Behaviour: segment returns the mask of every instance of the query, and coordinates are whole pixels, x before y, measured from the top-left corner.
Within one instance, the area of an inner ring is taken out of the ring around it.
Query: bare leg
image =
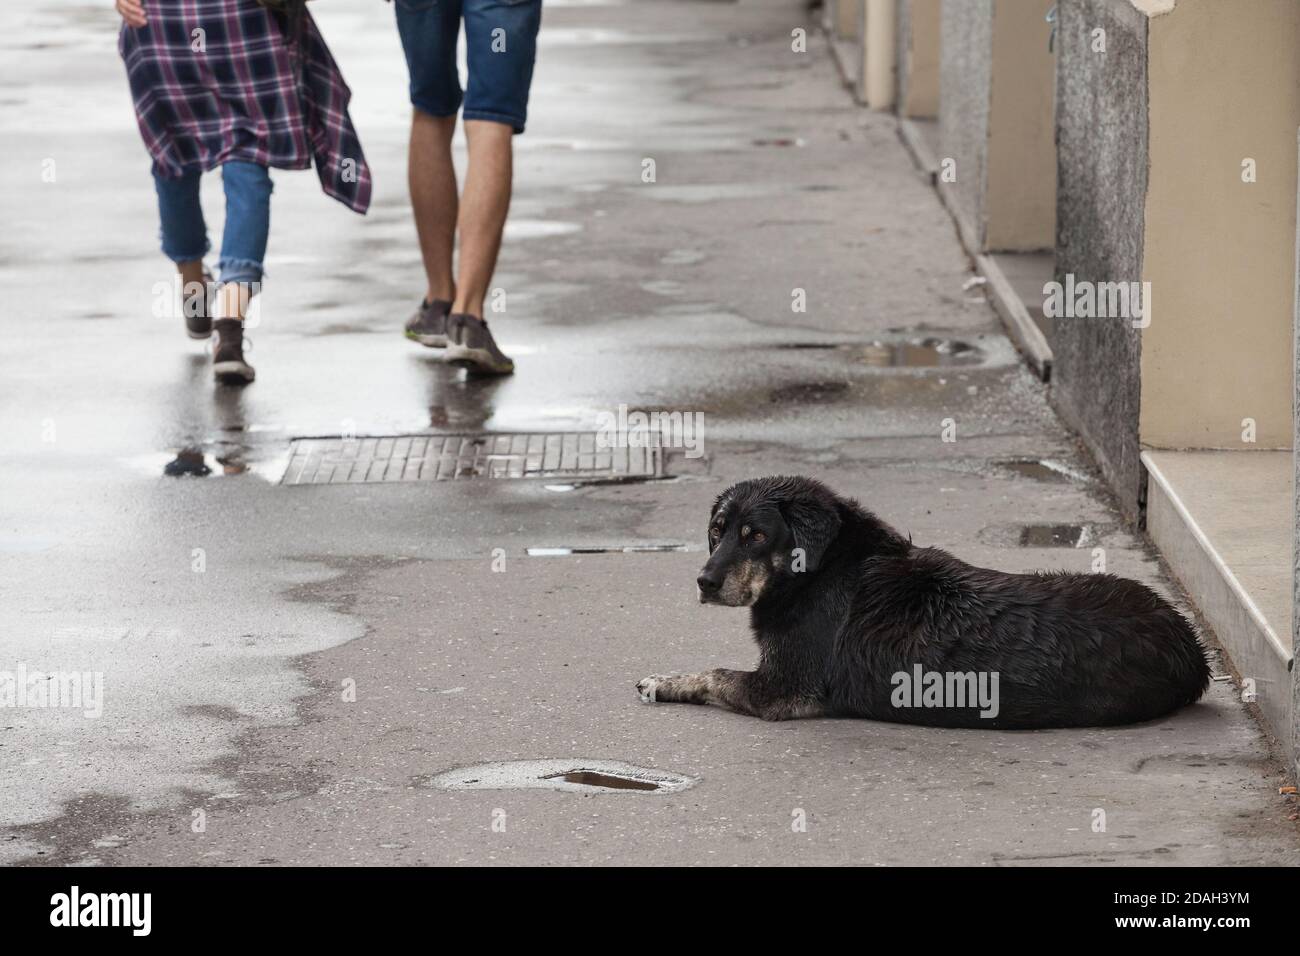
[[[237,318],[243,320],[253,293],[253,287],[251,283],[231,282],[221,286],[218,291],[212,314],[214,318]]]
[[[413,116],[408,157],[408,183],[427,280],[426,301],[440,299],[450,301],[456,297],[453,277],[453,248],[458,209],[456,176],[451,153],[451,144],[456,122],[456,116],[437,117],[415,110]]]
[[[460,256],[456,294],[452,313],[484,317],[484,303],[495,267],[511,197],[512,175],[512,128],[506,124],[481,120],[466,120],[464,124],[469,149],[469,165],[459,213]]]
[[[775,693],[763,683],[756,673],[723,669],[715,669],[701,674],[647,677],[636,685],[644,701],[677,702],[714,705],[767,720],[783,720],[821,716],[825,711],[820,701],[810,698]]]

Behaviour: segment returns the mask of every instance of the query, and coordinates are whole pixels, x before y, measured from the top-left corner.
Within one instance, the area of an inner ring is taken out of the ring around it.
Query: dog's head
[[[798,575],[815,573],[841,526],[838,498],[820,482],[804,477],[770,477],[739,482],[721,494],[713,505],[708,532],[710,556],[697,578],[701,602],[735,606],[752,606],[777,585]]]

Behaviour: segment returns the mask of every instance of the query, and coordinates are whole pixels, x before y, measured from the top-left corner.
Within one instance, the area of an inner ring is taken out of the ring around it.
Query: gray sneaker
[[[498,348],[485,320],[466,314],[451,314],[448,319],[448,335],[449,341],[446,358],[449,363],[467,369],[471,374],[486,375],[507,375],[514,371],[514,362]]]
[[[448,345],[447,326],[448,316],[452,303],[444,300],[423,301],[405,325],[405,337],[428,347],[441,348]]]

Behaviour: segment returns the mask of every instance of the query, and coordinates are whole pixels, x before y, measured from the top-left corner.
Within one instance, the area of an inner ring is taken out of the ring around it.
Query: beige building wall
[[[858,33],[860,16],[860,7],[864,0],[826,0],[833,5],[833,18],[832,22],[835,36],[842,39],[852,39],[857,37]]]
[[[872,110],[890,110],[894,108],[896,93],[896,0],[865,0],[862,34],[863,58],[860,99]]]
[[[941,0],[910,0],[908,16],[909,21],[908,52],[905,64],[899,64],[899,69],[908,69],[905,100],[899,104],[900,115],[916,118],[934,118],[938,116],[940,81],[940,18]]]
[[[1294,255],[1296,246],[1297,130],[1300,125],[1300,4],[1290,0],[1178,0],[1172,10],[1149,20],[1149,181],[1146,199],[1142,279],[1151,283],[1151,325],[1142,332],[1140,438],[1144,445],[1165,448],[1288,448],[1292,444]],[[1256,444],[1242,443],[1244,418],[1256,420]],[[1249,158],[1255,161],[1256,182],[1242,182],[1242,163]]]
[[[1047,45],[1050,28],[1044,19],[1054,0],[995,0],[994,16],[984,245],[988,251],[1028,251],[1053,249],[1055,238],[1056,153],[1054,135],[1054,100],[1055,60]]]

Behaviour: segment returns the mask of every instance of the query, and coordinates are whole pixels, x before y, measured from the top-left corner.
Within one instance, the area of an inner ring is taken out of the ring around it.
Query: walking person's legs
[[[243,323],[250,301],[260,288],[269,233],[270,199],[273,187],[267,168],[258,164],[239,161],[226,163],[222,168],[222,178],[226,201],[226,214],[219,265],[220,285],[213,308],[213,326],[218,334],[218,342],[214,351],[214,376],[226,384],[245,384],[254,380],[255,372],[243,357]]]
[[[155,173],[154,178],[159,205],[162,251],[176,266],[181,281],[182,307],[187,333],[191,338],[206,339],[211,333],[211,321],[208,305],[208,278],[204,273],[203,258],[210,247],[200,201],[201,172],[194,170],[179,178],[166,178]]]
[[[448,345],[448,360],[482,374],[508,374],[514,363],[499,350],[484,319],[484,305],[496,263],[510,200],[512,175],[512,135],[523,131],[541,13],[541,0],[395,0],[396,18],[410,74],[410,95],[415,111],[411,134],[409,182],[427,280],[426,296],[405,327],[407,336],[429,346]],[[456,114],[463,102],[470,161],[463,194],[458,204],[450,148]],[[462,15],[465,26],[469,72],[468,91],[462,91],[457,70],[456,48]],[[460,231],[460,260],[455,282],[452,277],[452,251],[455,232]]]

